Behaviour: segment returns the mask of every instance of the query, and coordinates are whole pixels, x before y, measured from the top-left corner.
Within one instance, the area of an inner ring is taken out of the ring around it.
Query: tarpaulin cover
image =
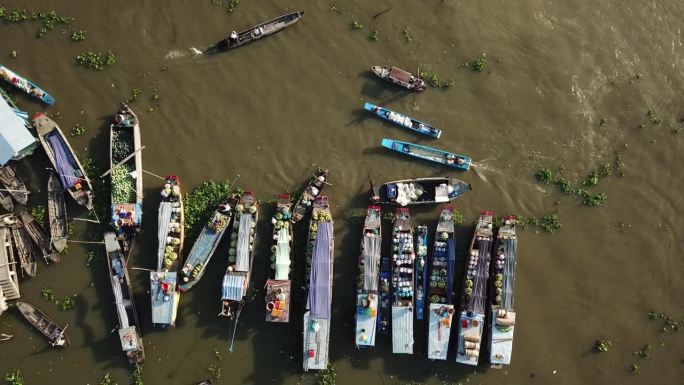
[[[312,317],[330,319],[331,299],[331,251],[333,230],[332,223],[328,222],[320,222],[318,226],[311,263],[311,272],[307,306],[310,309]]]

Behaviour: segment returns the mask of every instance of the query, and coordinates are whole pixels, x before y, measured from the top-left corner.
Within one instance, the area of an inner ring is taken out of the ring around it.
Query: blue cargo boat
[[[364,109],[390,122],[405,128],[407,128],[417,133],[436,138],[440,138],[442,131],[430,125],[415,119],[380,106],[365,102]]]
[[[416,320],[423,320],[425,298],[426,294],[427,274],[428,235],[428,227],[423,225],[417,227],[416,254],[415,274],[416,306]]]
[[[49,105],[53,105],[55,103],[55,99],[45,91],[30,81],[14,72],[8,68],[0,64],[0,77],[19,89]]]
[[[382,141],[382,146],[395,151],[417,158],[445,165],[450,167],[468,170],[472,162],[471,158],[446,151],[426,146],[419,145],[411,143],[393,140],[384,138]]]

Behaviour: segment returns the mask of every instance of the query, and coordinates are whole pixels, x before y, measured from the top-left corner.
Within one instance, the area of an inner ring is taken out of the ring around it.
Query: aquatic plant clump
[[[75,296],[71,295],[66,295],[63,299],[56,302],[57,305],[60,310],[65,311],[73,309],[75,305]]]
[[[470,66],[471,70],[478,72],[482,72],[486,69],[487,65],[487,59],[485,54],[481,54],[483,55],[474,60],[470,63]]]
[[[542,168],[535,175],[536,180],[540,183],[545,184],[549,184],[553,183],[553,174],[551,170],[550,169]]]
[[[24,381],[23,377],[18,369],[13,369],[10,373],[5,374],[5,380],[6,384],[11,385],[24,385]]]
[[[41,225],[45,223],[45,207],[41,205],[39,206],[33,206],[28,208],[28,213],[36,219],[36,221],[40,223]]]
[[[136,197],[135,182],[133,178],[130,174],[133,170],[129,165],[123,164],[113,169],[111,173],[112,187],[111,185],[112,201],[113,204],[134,202]]]
[[[199,234],[203,226],[207,224],[217,206],[228,197],[230,190],[230,183],[227,181],[218,182],[212,181],[205,181],[195,188],[191,193],[187,194],[184,200],[184,210],[186,239],[190,242],[193,242]]]
[[[607,352],[612,344],[610,340],[604,339],[600,339],[595,342],[594,350],[597,352]]]
[[[105,374],[99,384],[100,385],[115,385],[115,383],[110,373],[105,373]]]
[[[453,222],[455,225],[459,225],[463,223],[464,223],[465,219],[462,213],[459,211],[455,209],[454,209],[452,217]]]
[[[80,136],[85,134],[87,130],[87,127],[78,123],[74,123],[74,124],[70,133],[70,136],[74,137],[76,136]]]
[[[98,70],[102,70],[106,67],[110,66],[116,63],[116,58],[114,54],[110,51],[103,53],[90,51],[86,51],[76,56],[76,60],[78,64],[87,68]]]
[[[337,375],[335,370],[335,366],[331,364],[325,370],[320,373],[318,381],[318,385],[335,385],[336,383],[336,377]]]
[[[85,40],[87,33],[87,31],[83,30],[76,30],[72,32],[71,36],[71,40],[75,42],[79,42]]]

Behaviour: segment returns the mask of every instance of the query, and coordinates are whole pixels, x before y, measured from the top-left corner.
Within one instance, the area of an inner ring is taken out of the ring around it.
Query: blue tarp
[[[456,260],[455,256],[456,246],[454,238],[447,241],[447,264],[448,262],[447,271],[447,279],[446,302],[448,304],[452,304],[453,284],[453,278],[455,271],[455,264]]]
[[[331,251],[333,230],[331,222],[320,222],[318,226],[311,263],[311,272],[307,306],[311,312],[311,316],[317,318],[329,319],[331,306]]]
[[[52,150],[54,157],[59,177],[63,187],[65,189],[73,186],[80,181],[81,173],[77,170],[77,166],[68,152],[67,146],[62,137],[56,132],[56,131],[47,135],[46,138]]]

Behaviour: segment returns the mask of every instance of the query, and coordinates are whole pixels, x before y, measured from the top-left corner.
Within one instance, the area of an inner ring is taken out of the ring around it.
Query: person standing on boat
[[[233,46],[237,44],[239,40],[239,39],[238,35],[236,31],[232,31],[229,38],[229,42],[231,46]]]

